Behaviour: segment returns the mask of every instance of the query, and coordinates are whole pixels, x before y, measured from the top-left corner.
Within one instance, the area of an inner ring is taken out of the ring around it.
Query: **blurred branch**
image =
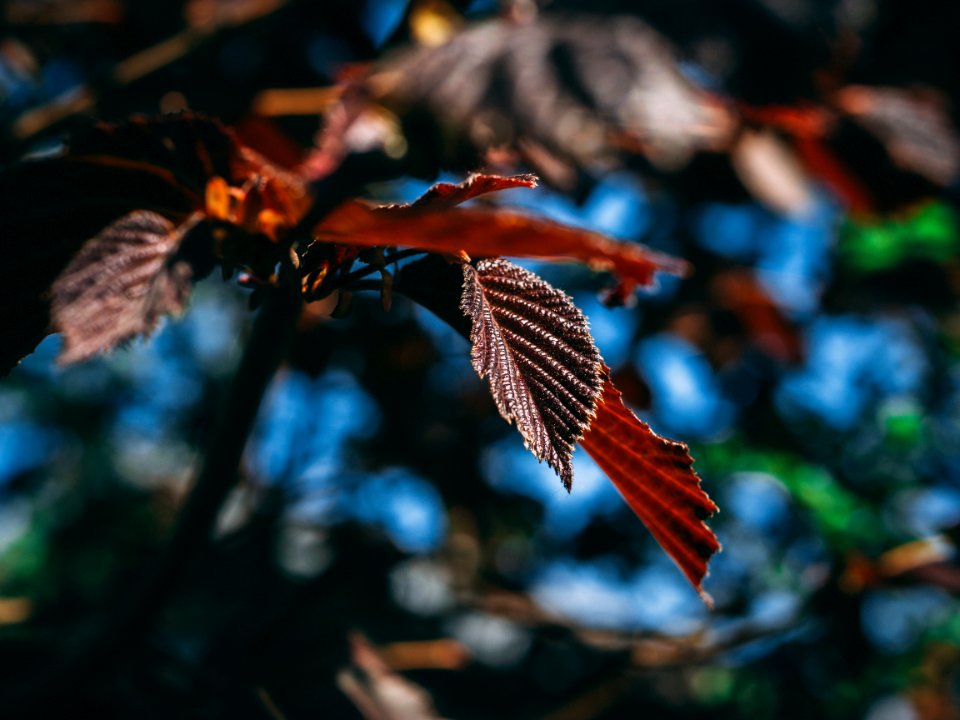
[[[649,633],[642,635],[635,632],[589,628],[544,610],[526,594],[500,590],[493,590],[475,597],[472,604],[484,611],[529,626],[560,626],[571,630],[585,643],[594,647],[628,651],[634,668],[666,669],[703,663],[717,656],[755,641],[797,629],[803,619],[803,608],[799,608],[788,617],[769,622],[747,619],[725,625],[720,629],[698,630],[688,635],[676,636]]]
[[[286,716],[284,715],[266,689],[262,687],[257,687],[257,694],[264,709],[273,720],[285,720]]]
[[[466,666],[470,659],[469,651],[461,642],[447,638],[431,640],[395,642],[379,647],[380,656],[388,667],[396,671],[402,671],[432,669],[459,670]]]
[[[545,716],[544,720],[590,720],[616,705],[617,701],[630,689],[632,684],[628,678],[621,674],[610,678],[605,678],[599,682],[549,714]]]
[[[310,116],[321,116],[328,112],[340,99],[343,93],[343,88],[338,86],[314,88],[293,88],[289,89],[277,88],[266,89],[260,92],[254,97],[251,106],[254,113],[264,117],[305,115]]]
[[[154,617],[189,564],[190,556],[200,552],[210,541],[218,512],[238,479],[238,470],[247,438],[252,430],[266,388],[282,361],[293,332],[300,308],[300,298],[289,289],[281,287],[270,293],[257,317],[242,360],[227,392],[226,399],[204,458],[204,464],[183,509],[159,569],[133,615],[122,629],[126,632],[136,632],[143,629]]]
[[[438,718],[430,696],[425,690],[394,672],[375,647],[366,638],[354,634],[350,639],[352,665],[338,672],[336,680],[338,686],[366,720],[434,720]]]
[[[73,116],[93,111],[104,92],[126,86],[183,58],[218,35],[221,31],[254,21],[273,13],[287,4],[288,0],[252,0],[242,4],[242,12],[211,12],[191,19],[190,25],[174,35],[117,63],[109,74],[99,83],[87,83],[60,95],[48,102],[24,112],[12,122],[7,133],[18,155],[30,140]]]
[[[300,310],[300,299],[287,284],[271,292],[256,319],[239,366],[229,387],[199,474],[182,511],[165,552],[154,573],[140,589],[125,601],[125,605],[107,616],[101,624],[79,639],[59,664],[43,675],[0,698],[0,706],[36,709],[56,700],[65,689],[79,685],[87,674],[100,671],[113,660],[123,646],[131,646],[153,623],[195,558],[209,544],[220,508],[237,481],[241,457],[267,387],[285,355]]]

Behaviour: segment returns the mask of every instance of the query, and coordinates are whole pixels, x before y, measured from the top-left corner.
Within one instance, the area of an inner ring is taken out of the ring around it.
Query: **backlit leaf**
[[[111,224],[83,247],[52,286],[52,324],[63,333],[64,344],[60,359],[63,363],[75,362],[111,349],[117,344],[152,331],[163,315],[180,313],[184,309],[191,287],[194,269],[186,259],[177,259],[176,254],[190,225],[178,227],[157,213],[136,211]]]
[[[914,172],[939,185],[946,186],[955,180],[960,172],[960,138],[955,129],[946,100],[936,92],[889,87],[849,86],[838,92],[836,100],[839,107],[881,141],[894,162],[903,169]]]
[[[567,296],[535,275],[503,259],[481,261],[476,267],[464,265],[464,289],[461,308],[471,320],[472,363],[481,378],[488,378],[493,396],[501,415],[509,422],[515,422],[527,446],[539,460],[545,460],[559,475],[568,491],[572,483],[572,446],[582,435],[594,412],[602,384],[599,372],[601,359],[590,334],[586,318]]]
[[[221,123],[191,114],[151,120],[136,118],[119,125],[101,123],[73,137],[64,152],[48,158],[23,162],[0,172],[0,239],[4,260],[0,265],[0,280],[4,307],[17,309],[0,314],[0,333],[5,340],[0,347],[0,375],[7,373],[50,332],[49,287],[85,243],[111,223],[136,210],[152,211],[178,224],[203,207],[206,184],[211,177],[222,177],[232,184],[241,184],[256,166]]]
[[[348,201],[332,211],[315,230],[317,240],[364,247],[404,245],[429,251],[456,254],[464,252],[473,257],[517,256],[554,260],[578,260],[596,269],[614,271],[630,287],[651,285],[656,271],[685,274],[688,268],[684,261],[650,251],[641,245],[619,242],[594,232],[508,211],[479,208],[436,209],[401,206],[375,208],[358,201]]]
[[[690,82],[679,69],[675,51],[660,33],[634,17],[556,16],[541,15],[535,22],[519,23],[503,20],[477,24],[439,47],[420,47],[396,56],[371,83],[374,94],[428,108],[447,126],[456,126],[474,144],[482,148],[535,146],[544,152],[588,166],[607,162],[625,150],[641,152],[658,168],[672,171],[684,166],[696,151],[726,143],[732,127],[731,115],[722,103]]]
[[[401,216],[407,211],[416,216],[426,210],[439,210],[451,208],[482,195],[497,191],[521,187],[532,188],[537,186],[537,177],[532,175],[503,176],[483,174],[474,174],[460,184],[442,183],[435,184],[413,203],[390,205],[379,209]],[[324,281],[329,279],[328,271],[335,265],[347,266],[359,253],[358,243],[334,245],[321,238],[309,245],[301,258],[301,267],[304,288],[318,298],[324,295]],[[374,245],[393,245],[389,238],[382,237]],[[329,227],[329,217],[322,227]]]
[[[537,186],[537,179],[535,175],[502,176],[485,174],[474,174],[460,184],[440,183],[434,185],[410,206],[414,208],[444,208],[456,206],[479,196],[493,192],[520,187],[533,188]]]
[[[707,572],[709,559],[721,548],[717,538],[703,521],[718,510],[700,486],[700,479],[692,468],[693,460],[685,444],[668,440],[657,435],[624,404],[620,393],[607,378],[594,418],[580,443],[612,481],[630,506],[658,542],[676,563],[708,604],[713,602],[701,587]]]

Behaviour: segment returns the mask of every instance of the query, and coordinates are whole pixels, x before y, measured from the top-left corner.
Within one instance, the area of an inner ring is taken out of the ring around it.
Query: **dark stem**
[[[359,280],[343,287],[345,290],[361,292],[362,291],[381,291],[383,287],[382,281],[378,280]]]
[[[110,663],[119,661],[123,646],[132,647],[147,633],[191,566],[191,560],[199,556],[211,541],[211,532],[222,504],[237,482],[242,454],[260,407],[266,389],[282,360],[293,334],[300,306],[300,298],[288,289],[274,289],[268,297],[255,320],[239,366],[232,379],[211,436],[202,467],[185,503],[164,553],[153,573],[138,590],[122,600],[123,604],[66,650],[58,663],[32,682],[22,684],[14,691],[0,695],[0,707],[38,710],[50,703],[62,702],[64,693],[81,685],[90,673],[101,674]]]
[[[452,263],[442,256],[435,254],[430,254],[402,267],[394,279],[392,292],[405,296],[431,312],[450,326],[469,341],[472,322],[459,307],[463,291],[463,266],[458,263]]]
[[[383,265],[369,265],[347,274],[337,279],[333,289],[352,286],[356,281],[378,272],[386,266],[416,255],[425,254],[425,251],[414,249],[406,249],[384,256],[384,261]]]
[[[201,470],[184,506],[157,572],[125,625],[125,632],[137,633],[146,629],[190,564],[190,558],[203,550],[211,541],[211,531],[220,508],[229,493],[237,483],[241,458],[258,413],[266,388],[282,361],[292,336],[300,307],[300,298],[288,289],[279,288],[271,291],[256,318],[240,364],[232,380],[206,452]]]

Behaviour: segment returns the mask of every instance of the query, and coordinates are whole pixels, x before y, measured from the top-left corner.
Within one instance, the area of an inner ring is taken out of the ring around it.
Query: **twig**
[[[347,285],[341,286],[345,290],[360,292],[365,291],[379,291],[382,289],[383,285],[382,281],[376,280],[359,280]]]
[[[300,307],[300,298],[290,290],[281,287],[270,292],[256,319],[241,362],[232,381],[209,447],[204,457],[204,464],[184,507],[157,574],[123,629],[127,634],[140,632],[154,617],[189,564],[189,560],[209,543],[213,526],[219,509],[238,479],[238,470],[247,439],[252,429],[266,388],[281,363],[293,334]]]
[[[224,30],[257,20],[278,10],[287,4],[288,0],[274,0],[237,17],[222,19],[217,22],[187,27],[162,41],[117,63],[111,72],[98,83],[89,83],[73,89],[43,104],[26,111],[16,118],[9,127],[9,137],[17,147],[23,147],[33,138],[73,116],[91,112],[95,109],[101,95],[105,91],[124,87],[181,59],[217,36]]]
[[[370,275],[380,271],[388,265],[397,263],[401,260],[420,254],[425,254],[424,251],[415,249],[406,249],[387,255],[385,255],[383,265],[369,265],[347,274],[338,279],[333,289],[352,286],[355,282]]]

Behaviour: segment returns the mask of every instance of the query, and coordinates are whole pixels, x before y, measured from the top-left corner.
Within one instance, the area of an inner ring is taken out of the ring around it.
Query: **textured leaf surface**
[[[253,169],[251,160],[220,122],[187,114],[153,120],[135,119],[119,125],[99,124],[73,137],[63,154],[50,158],[25,162],[0,171],[0,244],[4,260],[0,265],[0,280],[4,307],[17,309],[0,314],[0,333],[5,340],[0,347],[0,375],[7,373],[50,332],[49,288],[86,241],[101,232],[108,224],[136,210],[150,210],[179,223],[203,205],[206,183],[213,176],[223,177],[233,184],[241,184]]]
[[[578,260],[596,269],[609,270],[618,274],[630,288],[651,285],[656,271],[684,274],[688,268],[684,261],[652,252],[639,245],[618,242],[600,234],[508,211],[477,208],[434,209],[399,206],[375,208],[358,201],[349,201],[331,212],[314,231],[320,241],[367,247],[404,245],[429,251],[456,254],[462,251],[473,257],[517,256],[555,260]]]
[[[110,225],[83,247],[53,284],[52,321],[55,328],[63,333],[64,345],[59,361],[66,363],[78,361],[107,350],[133,337],[151,332],[163,315],[182,312],[190,291],[193,269],[187,260],[174,260],[186,231],[156,213],[139,211],[130,214]]]
[[[707,572],[709,559],[721,548],[717,538],[703,521],[718,510],[700,486],[700,480],[693,469],[693,460],[684,444],[668,440],[657,435],[624,404],[620,393],[607,378],[595,417],[580,443],[613,482],[627,502],[658,542],[676,563],[708,604],[713,602],[701,587]]]
[[[515,422],[527,446],[539,460],[545,460],[559,475],[568,491],[572,483],[572,446],[582,435],[594,412],[602,385],[599,372],[601,359],[590,334],[586,318],[567,296],[535,275],[503,259],[481,261],[476,267],[464,265],[464,290],[461,308],[471,320],[472,363],[481,378],[488,378],[493,396],[501,415],[508,421]]]

